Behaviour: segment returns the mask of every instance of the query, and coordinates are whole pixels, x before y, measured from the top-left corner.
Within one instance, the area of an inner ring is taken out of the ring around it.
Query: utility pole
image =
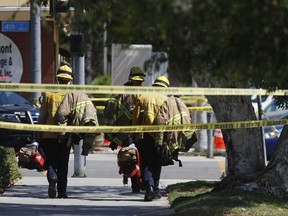
[[[103,75],[107,75],[107,48],[106,44],[107,38],[106,21],[104,24],[103,42]]]
[[[83,34],[81,33],[72,33],[70,37],[70,49],[72,61],[72,70],[75,74],[74,79],[74,84],[85,85],[85,60],[83,50]],[[82,152],[83,140],[81,140],[78,145],[74,145],[74,172],[73,177],[86,177],[85,171],[86,163],[86,156],[82,156],[81,153]]]
[[[30,0],[30,42],[30,68],[31,82],[37,84],[41,84],[42,75],[41,64],[41,22],[40,1],[38,0]],[[33,92],[32,95],[33,100],[36,102],[41,95],[41,93],[39,92]]]

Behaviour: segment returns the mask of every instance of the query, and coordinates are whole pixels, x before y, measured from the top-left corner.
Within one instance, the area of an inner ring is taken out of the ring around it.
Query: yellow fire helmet
[[[71,80],[73,79],[73,75],[72,70],[69,66],[65,65],[64,65],[60,67],[59,68],[56,75],[57,78],[61,78]]]
[[[133,67],[130,69],[129,80],[141,81],[144,82],[145,80],[145,76],[146,76],[141,68],[137,67]]]
[[[170,83],[167,77],[163,76],[158,76],[152,85],[153,86],[166,87],[166,88],[170,86]]]

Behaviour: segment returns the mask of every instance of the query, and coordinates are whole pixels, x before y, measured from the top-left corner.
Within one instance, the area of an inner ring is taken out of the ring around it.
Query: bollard
[[[213,150],[214,152],[213,143],[213,130],[211,129],[207,131],[208,141],[208,148],[207,157],[209,158],[213,158]],[[211,123],[212,119],[212,112],[207,112],[207,123]]]
[[[86,156],[82,156],[81,153],[83,144],[83,140],[80,140],[79,144],[78,145],[74,145],[74,173],[72,177],[86,177],[85,171],[86,163]]]

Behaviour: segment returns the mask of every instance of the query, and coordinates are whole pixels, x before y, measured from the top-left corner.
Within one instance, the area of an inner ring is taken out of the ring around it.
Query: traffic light
[[[70,8],[70,5],[69,0],[50,0],[50,15],[54,17],[55,19],[57,15],[57,13],[67,13]]]
[[[76,54],[82,56],[84,55],[84,37],[83,33],[72,33],[70,36],[70,51],[72,54]]]

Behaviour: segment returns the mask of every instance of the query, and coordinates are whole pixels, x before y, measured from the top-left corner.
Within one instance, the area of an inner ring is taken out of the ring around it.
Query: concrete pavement
[[[36,215],[40,216],[49,215],[88,215],[117,215],[121,216],[132,215],[169,215],[173,214],[173,209],[169,209],[169,205],[166,197],[150,202],[143,202],[144,193],[138,194],[132,194],[130,187],[123,187],[119,179],[83,178],[69,178],[69,184],[68,188],[69,192],[69,199],[51,199],[47,197],[47,183],[45,178],[41,177],[24,177],[5,192],[0,198],[0,215],[17,215],[26,216]]]
[[[68,180],[68,191],[69,199],[52,199],[48,198],[47,193],[48,184],[45,176],[43,172],[37,172],[34,170],[20,170],[23,174],[23,178],[5,192],[4,194],[0,195],[0,215],[16,215],[21,214],[21,216],[32,215],[42,216],[47,215],[59,216],[66,215],[115,215],[119,216],[142,215],[172,215],[174,210],[170,209],[167,197],[163,196],[160,200],[154,200],[151,202],[144,202],[144,191],[138,194],[133,194],[130,187],[125,187],[122,185],[121,176],[108,178],[94,177],[76,178],[70,177]],[[161,179],[161,189],[163,193],[166,186],[173,183],[189,181],[188,179]],[[107,159],[109,154],[105,155],[97,153],[89,155],[88,158],[92,161],[102,157]],[[70,164],[73,164],[73,155],[70,160]],[[219,159],[212,160],[218,163]],[[205,159],[199,157],[200,161]],[[192,160],[196,159],[191,157]]]

